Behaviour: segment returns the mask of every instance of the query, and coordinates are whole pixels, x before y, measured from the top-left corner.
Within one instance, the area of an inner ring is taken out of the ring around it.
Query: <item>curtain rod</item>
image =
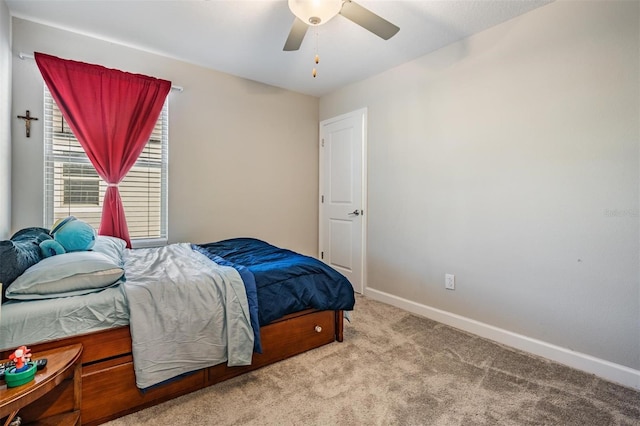
[[[24,52],[19,52],[18,57],[23,60],[28,59],[34,59],[34,55],[30,54],[22,53]],[[172,85],[170,90],[174,90],[179,92],[183,92],[184,88],[182,86]]]

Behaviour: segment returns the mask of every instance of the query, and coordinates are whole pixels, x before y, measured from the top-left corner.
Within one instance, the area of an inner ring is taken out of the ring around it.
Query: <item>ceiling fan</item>
[[[350,0],[288,0],[289,8],[296,17],[284,46],[283,51],[294,51],[299,49],[309,26],[316,26],[324,24],[334,17],[339,14],[357,24],[376,35],[386,40],[390,38],[399,31],[399,27],[393,24],[356,3]]]

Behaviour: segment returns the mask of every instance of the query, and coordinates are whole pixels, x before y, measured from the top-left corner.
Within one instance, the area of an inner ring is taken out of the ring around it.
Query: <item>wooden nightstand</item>
[[[34,359],[46,358],[48,361],[46,367],[36,373],[34,380],[24,385],[8,389],[4,381],[0,381],[0,419],[9,416],[5,424],[6,426],[19,410],[35,402],[40,398],[54,389],[69,377],[73,379],[73,407],[71,411],[42,419],[35,423],[29,424],[44,425],[69,425],[73,426],[81,424],[80,412],[81,404],[81,382],[82,378],[80,357],[82,352],[82,345],[78,344],[40,352],[34,354]]]

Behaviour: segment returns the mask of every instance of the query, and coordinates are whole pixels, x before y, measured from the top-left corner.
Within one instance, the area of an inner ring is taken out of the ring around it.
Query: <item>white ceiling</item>
[[[308,31],[299,51],[286,52],[282,49],[294,19],[284,0],[5,0],[13,16],[53,26],[148,51],[268,84],[315,96],[321,96],[348,84],[379,73],[405,62],[419,57],[456,41],[549,3],[554,0],[465,0],[409,1],[356,0],[356,2],[400,27],[399,33],[386,42],[340,15],[325,24]],[[312,78],[313,60],[317,48],[320,58],[317,78]]]

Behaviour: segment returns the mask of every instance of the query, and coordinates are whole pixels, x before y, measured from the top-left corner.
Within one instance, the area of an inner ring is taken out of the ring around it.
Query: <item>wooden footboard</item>
[[[36,357],[38,352],[81,342],[84,349],[82,355],[82,397],[81,412],[82,424],[96,425],[222,381],[293,356],[343,338],[343,311],[327,311],[307,310],[286,316],[261,328],[263,354],[254,354],[251,366],[232,367],[222,364],[200,370],[142,393],[136,386],[131,351],[131,339],[128,326],[34,345],[30,348]],[[19,412],[23,420],[29,421],[67,411],[74,405],[72,388],[63,385],[56,391]],[[10,351],[0,352],[0,359],[6,359]]]

